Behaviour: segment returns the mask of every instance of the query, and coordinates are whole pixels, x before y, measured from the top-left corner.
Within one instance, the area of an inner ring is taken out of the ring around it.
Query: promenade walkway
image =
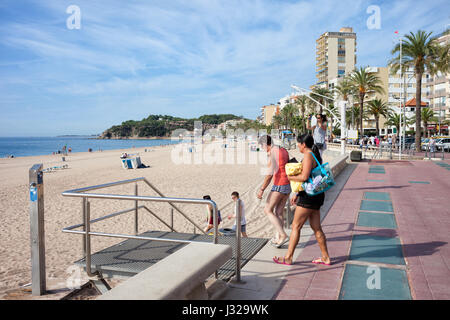
[[[358,164],[322,222],[332,260],[332,266],[315,265],[310,262],[314,259],[320,257],[320,251],[314,236],[309,239],[292,266],[277,266],[288,270],[274,299],[450,299],[450,161],[380,161]],[[284,254],[285,250],[281,250],[280,255]]]

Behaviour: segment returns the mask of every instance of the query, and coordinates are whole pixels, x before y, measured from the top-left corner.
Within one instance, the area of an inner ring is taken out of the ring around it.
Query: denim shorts
[[[279,192],[283,194],[287,195],[291,193],[291,188],[290,184],[285,184],[287,185],[276,186],[278,185],[273,185],[271,191]]]
[[[241,225],[241,232],[246,232],[246,223],[245,225]],[[236,225],[233,225],[232,230],[235,231],[236,231]]]

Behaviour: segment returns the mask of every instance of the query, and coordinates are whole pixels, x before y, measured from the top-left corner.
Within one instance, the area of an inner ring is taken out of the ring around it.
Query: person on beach
[[[321,157],[323,152],[326,148],[326,140],[327,120],[326,115],[322,114],[318,114],[315,116],[317,120],[315,124],[311,126],[311,123],[312,122],[308,121],[308,129],[313,131],[313,135],[314,141],[316,145],[320,152]]]
[[[213,208],[211,204],[208,204],[207,207],[207,223],[208,223],[204,230],[205,233],[207,233],[211,232],[214,227],[213,210]],[[218,216],[218,220],[217,225],[219,225],[222,220],[221,217],[220,210],[217,211]],[[208,195],[206,195],[202,197],[205,200],[211,200],[211,197]]]
[[[248,237],[246,233],[246,227],[245,210],[244,203],[239,197],[239,193],[235,190],[231,195],[232,200],[236,203],[237,202],[239,203],[239,207],[241,219],[241,231],[242,237]],[[236,218],[237,213],[236,210],[236,206],[234,206],[235,210],[233,214],[228,215],[228,219],[231,219]],[[236,231],[237,225],[236,227],[236,223],[233,224],[232,230]]]
[[[313,260],[312,263],[319,264],[330,265],[331,261],[328,252],[325,235],[322,230],[320,218],[320,207],[324,204],[325,194],[323,193],[313,196],[308,195],[305,191],[301,191],[291,199],[291,205],[297,204],[292,225],[292,230],[289,243],[288,250],[284,257],[279,257],[275,256],[273,260],[275,263],[288,265],[292,265],[294,251],[299,241],[301,228],[308,219],[320,248],[322,254],[321,258]],[[313,156],[313,153],[319,163],[322,164],[322,159],[312,136],[308,134],[303,134],[297,138],[298,146],[299,150],[304,156],[302,163],[303,167],[302,171],[299,175],[293,176],[288,176],[289,181],[306,182],[310,176],[312,170],[318,165]]]
[[[276,231],[275,235],[271,240],[271,244],[279,248],[285,244],[289,240],[288,236],[283,227],[283,213],[286,202],[291,192],[291,187],[285,171],[285,165],[289,160],[289,155],[286,149],[273,145],[271,136],[265,135],[260,137],[258,142],[267,153],[268,157],[268,168],[269,170],[257,195],[257,199],[262,199],[265,190],[271,182],[273,177],[273,184],[265,206],[264,211]]]

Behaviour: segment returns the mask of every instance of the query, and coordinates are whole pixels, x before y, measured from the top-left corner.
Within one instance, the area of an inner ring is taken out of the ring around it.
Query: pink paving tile
[[[321,289],[315,288],[312,288],[308,289],[306,294],[304,298],[307,300],[333,300],[337,299],[338,293],[336,288],[332,290]]]
[[[416,300],[433,300],[433,296],[429,290],[419,291],[413,291],[413,298]]]
[[[433,298],[437,300],[450,300],[450,294],[445,293],[433,292]]]
[[[430,286],[442,286],[446,287],[447,292],[450,293],[450,277],[447,275],[434,276],[430,276],[426,275],[426,277],[427,281]]]
[[[307,290],[307,288],[283,288],[283,290],[277,295],[276,299],[279,300],[299,300],[303,299]]]

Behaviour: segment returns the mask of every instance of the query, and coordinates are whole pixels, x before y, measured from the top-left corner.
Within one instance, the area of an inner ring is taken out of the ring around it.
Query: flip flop
[[[312,263],[321,265],[325,265],[330,266],[331,264],[331,262],[329,263],[328,264],[323,262],[321,258],[320,257],[320,261],[317,261],[313,260]]]
[[[276,245],[277,248],[281,248],[282,246],[288,242],[289,242],[289,238],[288,236],[285,240],[284,239],[282,243],[281,241],[281,243]]]
[[[274,256],[273,261],[278,264],[289,265],[289,266],[293,264],[292,263],[290,264],[289,264],[285,262],[285,258],[283,256],[283,262],[280,262],[277,258],[276,260]]]

